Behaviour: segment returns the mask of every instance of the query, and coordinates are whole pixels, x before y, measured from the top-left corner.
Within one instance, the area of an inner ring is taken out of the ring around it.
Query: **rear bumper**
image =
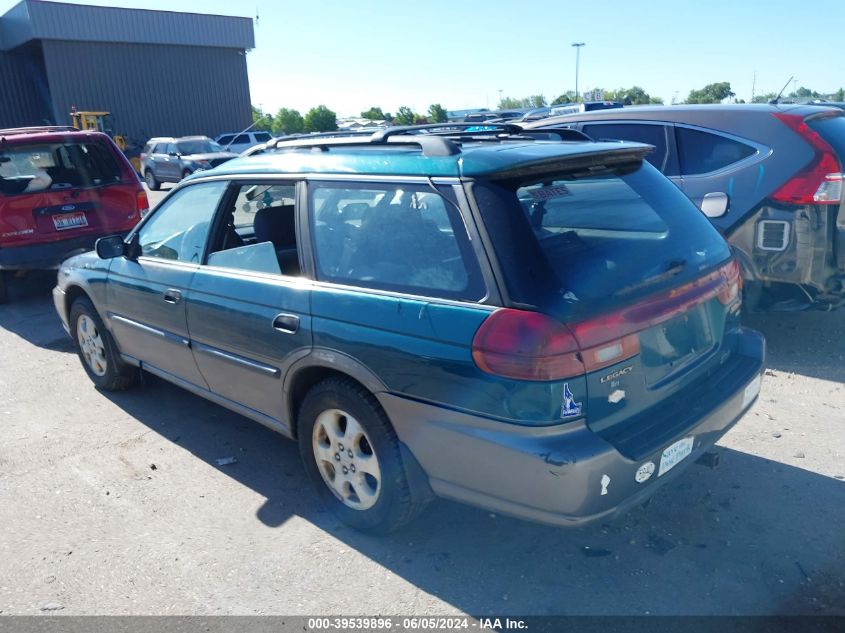
[[[391,394],[380,394],[379,398],[393,424],[400,439],[412,453],[428,477],[431,488],[437,495],[529,520],[556,525],[575,526],[619,515],[653,495],[660,486],[677,476],[707,450],[737,422],[755,401],[765,355],[765,343],[762,335],[750,330],[743,330],[740,354],[754,359],[754,363],[746,363],[747,371],[736,379],[734,388],[729,395],[669,441],[647,455],[635,460],[626,457],[607,441],[589,429],[583,420],[549,427],[521,427],[405,399]],[[658,475],[663,450],[678,439],[693,437],[692,453],[668,472]],[[638,470],[649,461],[654,465],[654,474],[640,483],[636,478]]]
[[[59,241],[0,248],[0,270],[6,269],[13,270],[42,270],[57,269],[63,260],[80,253],[93,250],[95,242],[102,234],[90,234]]]

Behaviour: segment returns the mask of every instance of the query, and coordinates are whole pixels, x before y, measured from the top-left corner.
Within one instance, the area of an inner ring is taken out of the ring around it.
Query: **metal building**
[[[252,122],[246,59],[246,52],[254,47],[252,19],[198,14],[88,6],[36,0],[24,0],[0,17],[0,128],[50,123],[69,126],[71,109],[112,112],[115,131],[141,142],[152,136],[210,135],[243,129]]]

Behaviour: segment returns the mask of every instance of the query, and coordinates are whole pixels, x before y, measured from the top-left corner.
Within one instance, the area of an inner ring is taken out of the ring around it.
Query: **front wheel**
[[[72,304],[69,317],[71,333],[85,371],[97,387],[109,391],[124,390],[136,382],[138,378],[138,370],[125,362],[120,358],[116,345],[90,300],[86,298],[79,298]]]
[[[326,380],[314,386],[307,394],[298,415],[298,431],[300,451],[306,470],[324,501],[341,521],[359,530],[377,533],[389,533],[412,519],[424,505],[423,501],[414,499],[403,466],[398,439],[386,415],[372,394],[354,381],[338,378]]]
[[[182,174],[182,178],[183,180],[191,175],[192,173],[191,171],[186,169],[187,170],[184,170]]]

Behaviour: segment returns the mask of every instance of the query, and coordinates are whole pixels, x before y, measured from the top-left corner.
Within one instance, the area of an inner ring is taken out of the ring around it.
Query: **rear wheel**
[[[7,275],[6,271],[0,270],[0,304],[5,303],[8,299],[7,279]]]
[[[317,384],[306,395],[298,416],[299,448],[306,470],[324,501],[342,522],[360,530],[377,533],[391,532],[411,520],[425,503],[414,499],[403,466],[398,439],[386,415],[372,394],[353,381],[340,378],[332,378]]]
[[[78,299],[72,304],[69,317],[70,330],[84,369],[96,386],[107,391],[114,391],[126,389],[137,381],[139,374],[138,369],[127,364],[120,358],[116,345],[90,300],[84,297]]]
[[[148,168],[144,174],[145,183],[150,190],[157,191],[160,189],[161,184],[156,178],[152,170]]]
[[[192,173],[191,171],[186,169],[186,170],[183,171],[182,175],[182,179],[184,179],[190,176]]]

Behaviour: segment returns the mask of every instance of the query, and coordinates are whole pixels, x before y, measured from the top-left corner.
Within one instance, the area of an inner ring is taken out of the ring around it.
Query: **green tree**
[[[309,110],[304,119],[305,131],[312,132],[321,132],[338,130],[336,113],[327,108],[325,105],[320,105]]]
[[[575,92],[570,90],[560,95],[554,99],[551,103],[551,105],[555,105],[566,104],[574,102],[576,97]]]
[[[845,101],[845,89],[841,88],[838,91],[832,95],[833,99],[834,100],[840,102]]]
[[[773,92],[763,94],[759,95],[755,95],[752,100],[752,103],[767,103],[777,97],[777,94]]]
[[[663,100],[658,97],[653,97],[646,92],[641,86],[633,86],[630,88],[621,88],[614,90],[604,91],[603,96],[605,100],[617,101],[627,105],[662,104]]]
[[[414,125],[418,125],[427,124],[431,122],[429,120],[426,116],[418,114],[414,114]]]
[[[260,131],[269,131],[272,129],[273,119],[272,115],[265,113],[259,108],[252,106],[252,120],[254,124],[254,129]]]
[[[398,107],[397,113],[392,122],[397,125],[413,125],[416,119],[416,115],[410,107],[404,106]]]
[[[278,135],[286,135],[290,134],[301,133],[305,131],[305,123],[301,114],[296,109],[281,108],[277,113],[273,119],[272,130],[273,134]]]
[[[538,94],[540,95],[533,95],[529,97],[530,105],[527,107],[538,108],[543,107],[547,105],[546,99],[544,95]]]
[[[729,82],[720,82],[709,84],[702,89],[690,91],[689,95],[687,99],[687,103],[711,104],[716,103],[720,103],[726,98],[735,96],[735,93],[731,91],[731,86]]]
[[[802,86],[788,95],[789,97],[803,99],[820,98],[821,94],[815,91]]]
[[[528,98],[520,99],[509,97],[504,97],[499,100],[498,109],[502,110],[513,109],[517,109],[526,107],[530,107],[530,102]]]
[[[439,123],[448,121],[448,115],[446,109],[441,106],[443,105],[436,103],[429,106],[428,111],[428,118],[431,122],[435,123]]]
[[[365,111],[361,112],[361,117],[366,119],[373,120],[385,120],[388,118],[385,114],[380,107],[372,107]]]

